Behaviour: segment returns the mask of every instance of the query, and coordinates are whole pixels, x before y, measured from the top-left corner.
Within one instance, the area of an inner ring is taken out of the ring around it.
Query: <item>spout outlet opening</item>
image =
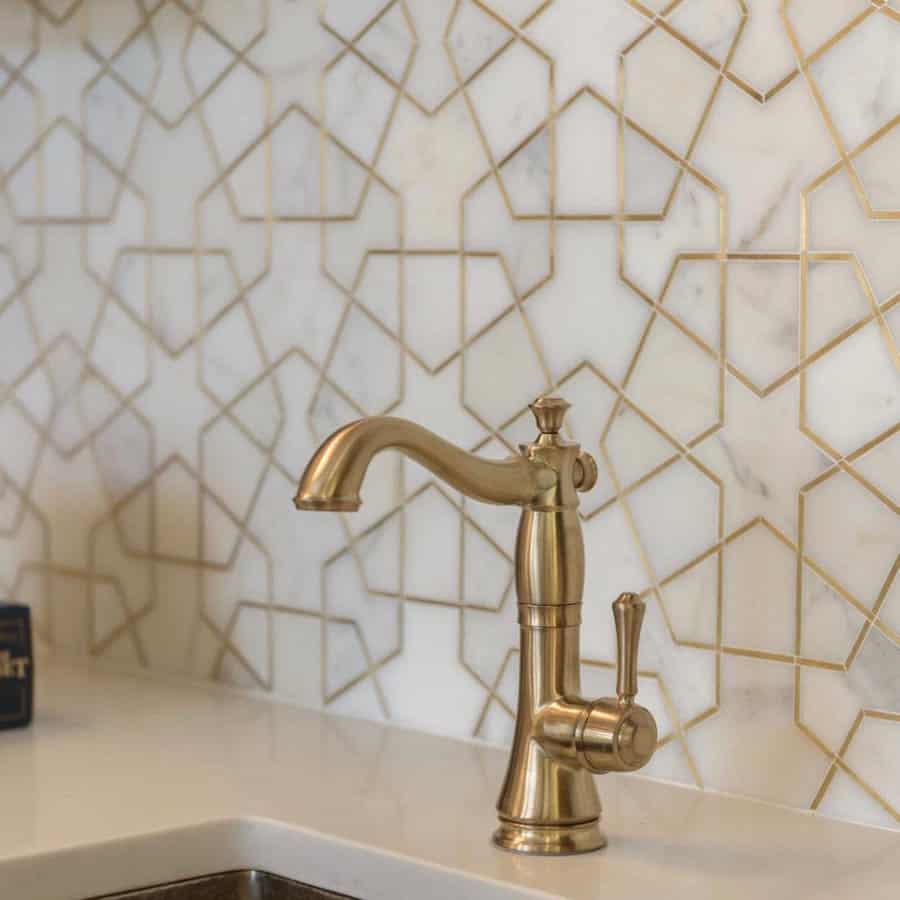
[[[313,496],[306,494],[298,494],[294,499],[294,506],[301,511],[320,511],[353,512],[359,510],[361,506],[361,501],[359,497],[327,497]]]

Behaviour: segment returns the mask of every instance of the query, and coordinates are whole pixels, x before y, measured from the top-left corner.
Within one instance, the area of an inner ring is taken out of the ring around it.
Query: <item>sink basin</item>
[[[113,894],[108,894],[95,900],[355,900],[347,895],[333,892],[257,870],[249,869],[222,873]]]

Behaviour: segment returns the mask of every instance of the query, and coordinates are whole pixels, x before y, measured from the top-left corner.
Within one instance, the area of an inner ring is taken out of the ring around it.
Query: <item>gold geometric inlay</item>
[[[607,678],[614,659],[600,600],[636,588],[648,604],[640,685],[661,724],[660,776],[727,791],[745,790],[741,771],[711,765],[705,736],[759,686],[728,684],[729,672],[791,672],[793,695],[770,691],[792,734],[766,730],[767,747],[790,746],[789,772],[826,770],[807,806],[830,808],[845,774],[873,803],[869,819],[900,823],[900,804],[888,773],[860,768],[855,750],[877,733],[898,740],[900,704],[884,677],[900,671],[900,492],[895,455],[900,426],[900,203],[894,154],[899,129],[896,3],[859,1],[836,15],[807,2],[703,4],[622,0],[593,7],[570,0],[337,3],[314,0],[95,3],[90,0],[9,0],[0,22],[0,228],[0,429],[17,437],[0,448],[0,588],[33,607],[37,638],[63,648],[290,694],[301,655],[304,696],[332,709],[384,719],[412,711],[422,679],[448,677],[462,698],[445,725],[457,735],[510,739],[516,667],[511,531],[504,511],[469,503],[400,460],[385,460],[356,516],[294,517],[287,502],[301,465],[327,433],[356,416],[394,414],[414,419],[488,457],[514,452],[527,435],[527,404],[537,393],[557,391],[574,403],[571,432],[600,462],[600,480],[582,507],[589,563],[585,610],[585,677]],[[425,627],[434,648],[451,648],[450,671],[434,676],[418,648]],[[289,620],[310,625],[318,639],[288,649],[278,628]],[[766,568],[766,595],[727,587],[755,567]],[[802,107],[822,137],[783,119]],[[728,150],[714,141],[723,123],[738,123]]]

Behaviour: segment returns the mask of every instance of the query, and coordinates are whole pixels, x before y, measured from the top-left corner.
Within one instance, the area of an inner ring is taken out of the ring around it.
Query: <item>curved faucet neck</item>
[[[463,450],[413,422],[396,417],[368,417],[346,425],[326,439],[311,459],[301,478],[294,501],[298,509],[317,510],[354,511],[361,506],[360,490],[372,458],[384,449],[395,449],[422,465],[453,488],[474,499],[493,504],[528,506],[553,490],[557,483],[557,472],[538,455],[518,455],[505,460],[487,460]]]

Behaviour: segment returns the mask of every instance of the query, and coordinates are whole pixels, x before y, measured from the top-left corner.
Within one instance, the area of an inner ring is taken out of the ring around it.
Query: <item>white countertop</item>
[[[495,822],[494,806],[507,756],[500,750],[259,701],[219,690],[43,660],[39,671],[37,718],[29,730],[0,732],[0,897],[21,900],[69,900],[228,869],[256,867],[366,898],[460,898],[551,897],[708,898],[897,898],[900,881],[900,833],[846,824],[753,802],[697,792],[632,776],[604,776],[600,785],[610,846],[596,854],[558,859],[528,858],[495,850],[488,841]]]

